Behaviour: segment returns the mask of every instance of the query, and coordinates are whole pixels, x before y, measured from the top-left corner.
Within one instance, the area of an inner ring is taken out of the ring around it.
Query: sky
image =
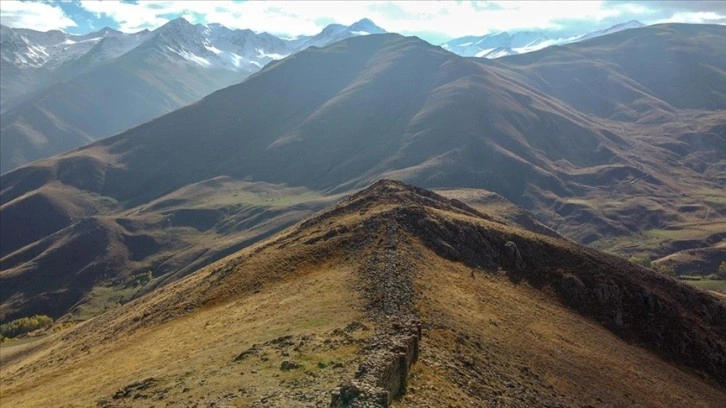
[[[2,0],[0,4],[0,23],[7,26],[29,28],[41,31],[56,29],[73,34],[82,34],[108,27],[127,32],[158,28],[170,20],[181,16],[193,23],[219,23],[231,28],[248,29],[290,37],[315,34],[331,23],[349,25],[363,18],[369,18],[385,30],[406,35],[416,35],[432,43],[440,43],[449,39],[470,35],[483,35],[496,32],[533,30],[544,31],[554,36],[579,34],[634,20],[647,24],[671,22],[726,24],[726,1],[550,1],[381,1],[229,1],[74,0],[64,1],[32,0],[24,1]]]

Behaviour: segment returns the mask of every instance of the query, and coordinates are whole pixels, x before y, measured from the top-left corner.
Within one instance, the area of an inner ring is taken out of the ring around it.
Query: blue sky
[[[244,28],[289,36],[316,34],[328,23],[350,24],[363,18],[369,18],[386,30],[407,35],[416,35],[434,43],[457,37],[505,31],[540,30],[556,35],[570,35],[605,28],[615,24],[635,19],[647,24],[674,22],[726,24],[726,1],[556,1],[552,2],[530,1],[352,1],[343,2],[323,1],[170,1],[126,0],[19,1],[1,0],[0,5],[0,22],[11,27],[31,28],[43,31],[57,29],[76,34],[98,30],[106,26],[128,32],[157,28],[172,19],[181,16],[194,23],[220,23],[231,28]]]

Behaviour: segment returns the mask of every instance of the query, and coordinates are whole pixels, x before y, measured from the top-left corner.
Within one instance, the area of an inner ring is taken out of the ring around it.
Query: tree
[[[718,271],[718,275],[723,279],[726,279],[726,261],[722,261],[720,264]]]
[[[42,328],[46,328],[52,326],[53,320],[51,317],[43,315],[35,315],[33,316],[20,318],[4,324],[0,325],[0,340],[6,338],[10,338]]]

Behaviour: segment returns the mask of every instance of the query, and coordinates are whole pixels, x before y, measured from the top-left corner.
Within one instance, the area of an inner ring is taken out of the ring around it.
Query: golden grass
[[[281,356],[272,354],[264,364],[252,358],[234,363],[234,358],[255,343],[259,344],[283,335],[322,335],[336,328],[345,327],[350,321],[362,319],[358,299],[349,290],[351,268],[327,266],[266,287],[258,293],[207,309],[109,341],[100,340],[103,333],[93,332],[93,336],[68,344],[54,338],[51,346],[2,367],[2,405],[21,407],[54,406],[95,406],[99,400],[111,400],[115,392],[129,384],[151,377],[159,381],[154,387],[157,397],[163,396],[163,403],[175,406],[191,401],[207,404],[215,401],[233,406],[243,406],[250,401],[250,395],[260,396],[280,388],[282,382],[319,370],[316,362],[331,358],[343,361],[356,358],[356,347],[338,350],[301,353],[285,358],[302,361],[303,369],[287,372],[280,371]],[[334,387],[342,376],[350,376],[357,365],[349,362],[341,372],[329,378],[322,376],[316,380],[326,392]],[[127,401],[129,405],[148,406],[149,400]],[[245,394],[239,389],[254,390],[253,394]]]

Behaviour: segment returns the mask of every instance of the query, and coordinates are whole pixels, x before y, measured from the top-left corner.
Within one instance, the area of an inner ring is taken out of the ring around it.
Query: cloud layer
[[[242,28],[288,35],[314,34],[330,23],[350,24],[364,17],[370,18],[386,30],[395,32],[448,38],[502,31],[545,30],[560,32],[582,32],[582,28],[595,29],[636,18],[645,23],[676,22],[726,24],[726,1],[686,1],[561,1],[551,2],[529,1],[368,1],[337,2],[329,1],[122,1],[75,0],[71,3],[43,3],[31,1],[20,2],[3,0],[0,10],[0,21],[5,25],[43,30],[69,28],[88,24],[89,20],[105,20],[115,23],[115,28],[128,32],[157,28],[172,19],[181,16],[194,23],[219,23],[231,28]],[[73,7],[78,11],[71,14],[69,6]]]
[[[46,31],[56,29],[63,29],[77,25],[73,19],[69,18],[59,6],[51,4],[36,2],[3,1],[0,5],[0,23],[7,26],[16,27],[32,28],[41,31]]]

